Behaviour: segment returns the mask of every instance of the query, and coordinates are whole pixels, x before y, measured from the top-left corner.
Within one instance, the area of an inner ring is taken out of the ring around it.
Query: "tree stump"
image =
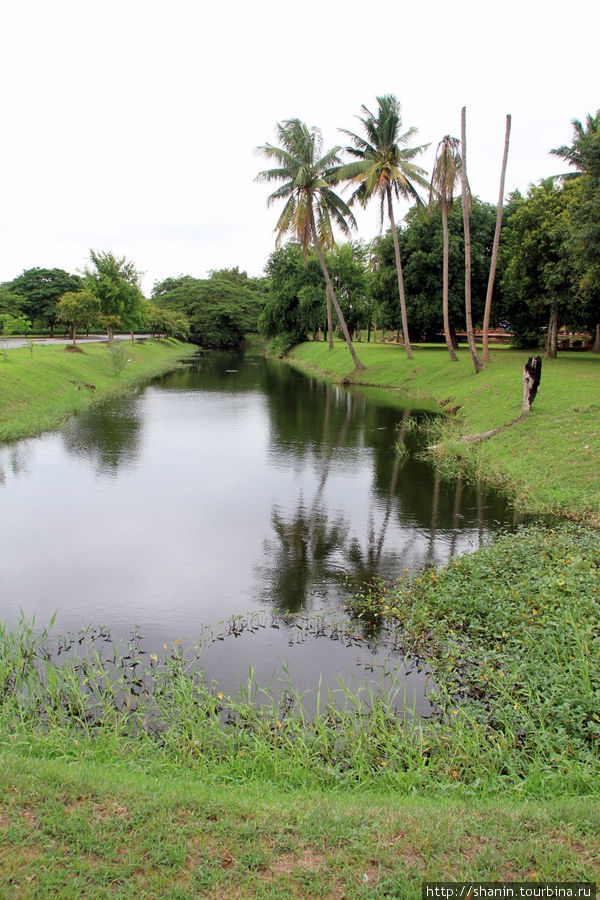
[[[524,367],[523,378],[523,412],[528,412],[535,397],[541,380],[542,359],[538,356],[534,357],[529,357],[527,362]]]

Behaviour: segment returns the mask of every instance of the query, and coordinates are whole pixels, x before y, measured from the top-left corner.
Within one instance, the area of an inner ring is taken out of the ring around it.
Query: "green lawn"
[[[27,760],[9,750],[3,753],[0,780],[0,895],[7,900],[81,900],[168,898],[174,900],[257,898],[299,898],[365,900],[377,898],[421,898],[421,880],[546,880],[595,881],[600,879],[599,851],[600,805],[593,799],[556,799],[554,803],[432,800],[380,793],[281,791],[263,783],[205,785],[202,771],[183,777],[174,770],[143,774],[128,769],[84,763],[72,764],[59,760]]]

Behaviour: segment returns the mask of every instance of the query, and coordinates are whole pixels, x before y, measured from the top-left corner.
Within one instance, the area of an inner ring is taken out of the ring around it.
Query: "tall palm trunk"
[[[441,198],[441,210],[443,230],[443,315],[444,331],[447,348],[452,361],[458,361],[453,345],[449,321],[449,244],[448,213],[446,200],[443,195]]]
[[[393,237],[400,303],[402,324],[402,328],[407,358],[412,360],[413,356],[409,338],[406,307],[401,260],[397,231],[393,214],[392,196],[390,184],[388,182],[386,191],[387,195],[389,218]]]
[[[501,172],[498,206],[496,223],[486,297],[483,326],[483,343],[482,354],[484,363],[491,363],[488,338],[494,280],[497,262],[503,210],[505,178],[511,126],[511,116],[507,114],[504,150]]]
[[[467,176],[466,163],[466,107],[462,107],[461,120],[461,138],[462,148],[461,152],[462,160],[461,171],[462,207],[464,230],[465,252],[465,310],[467,337],[472,360],[477,375],[483,367],[478,355],[476,347],[472,321],[471,294],[471,246],[469,213],[470,199]]]
[[[322,269],[329,292],[348,347],[357,369],[362,370],[366,368],[359,359],[354,348],[347,326],[333,287],[319,239],[315,223],[313,210],[311,208],[310,215],[313,241]]]
[[[328,286],[326,292],[327,323],[328,345],[328,349],[331,350],[333,349],[333,328],[332,323],[331,300],[331,295]]]

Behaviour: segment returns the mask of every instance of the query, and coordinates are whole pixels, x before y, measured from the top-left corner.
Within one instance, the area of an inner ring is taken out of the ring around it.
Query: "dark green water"
[[[0,560],[0,618],[12,624],[22,614],[44,625],[56,611],[56,629],[76,631],[87,624],[106,625],[116,639],[129,635],[137,624],[150,650],[179,639],[192,645],[210,624],[215,633],[228,633],[231,616],[279,610],[331,616],[341,613],[345,597],[378,574],[391,581],[406,569],[447,562],[454,554],[480,546],[498,527],[510,524],[506,505],[500,497],[460,484],[441,483],[430,466],[416,458],[417,438],[408,418],[422,414],[402,407],[392,394],[344,389],[310,379],[275,361],[217,354],[204,356],[184,371],[166,377],[126,398],[99,405],[86,415],[71,420],[62,431],[0,448],[1,555]],[[206,668],[234,682],[252,665],[268,677],[282,660],[298,666],[297,681],[308,685],[323,671],[344,674],[358,666],[386,665],[382,652],[312,637],[301,629],[266,627],[264,617],[259,628],[233,639],[208,641]],[[409,451],[399,456],[398,441]]]

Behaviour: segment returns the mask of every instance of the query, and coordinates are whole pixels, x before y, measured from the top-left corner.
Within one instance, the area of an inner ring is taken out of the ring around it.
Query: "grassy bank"
[[[74,643],[57,663],[41,636],[27,627],[0,631],[0,897],[47,898],[288,898],[418,898],[423,880],[490,881],[600,881],[600,763],[600,535],[595,529],[572,523],[546,530],[530,527],[436,570],[422,572],[393,586],[372,586],[347,605],[359,622],[392,631],[396,645],[427,660],[437,689],[432,718],[418,721],[399,706],[402,696],[393,687],[363,695],[346,687],[340,702],[321,696],[316,717],[293,690],[275,696],[249,680],[238,696],[224,696],[218,685],[205,683],[199,659],[173,643],[161,661],[131,646],[114,655],[111,645]],[[520,414],[523,355],[504,350],[477,380],[465,358],[453,365],[437,350],[417,350],[410,364],[396,347],[361,347],[368,368],[364,380],[461,407],[447,425],[439,453],[440,464],[468,466],[473,475],[487,458],[493,475],[523,506],[597,522],[599,469],[596,425],[600,368],[596,359],[575,355],[544,366],[542,387],[529,418],[474,449],[459,442],[456,434],[485,431]],[[295,350],[297,364],[339,378],[350,376],[346,350],[313,344]],[[537,439],[539,462],[531,466],[526,449]],[[120,390],[124,382],[108,370],[105,381]],[[107,361],[95,347],[96,367]]]
[[[377,898],[421,898],[421,880],[596,880],[599,875],[597,837],[600,821],[598,804],[584,799],[559,799],[552,805],[414,799],[379,793],[334,795],[317,791],[283,792],[266,784],[226,785],[217,790],[205,782],[201,771],[193,778],[171,769],[147,774],[84,762],[76,765],[59,759],[25,760],[9,752],[3,754],[0,809],[1,829],[0,896],[25,900],[72,898],[129,900],[133,897],[174,900],[257,898],[298,898],[366,900]]]
[[[46,430],[57,428],[71,415],[82,411],[97,399],[117,394],[173,369],[180,359],[193,355],[197,348],[174,340],[163,341],[150,340],[143,343],[118,343],[112,353],[106,344],[86,344],[81,347],[82,352],[67,351],[61,346],[36,346],[32,356],[27,348],[9,349],[6,359],[0,359],[0,442],[36,435]]]
[[[476,377],[466,349],[461,352],[459,362],[451,362],[444,347],[414,348],[414,360],[408,360],[402,348],[390,345],[358,344],[359,355],[368,368],[363,372],[355,372],[345,345],[337,342],[329,352],[325,342],[309,342],[294,349],[289,360],[307,371],[358,384],[371,384],[406,393],[414,398],[433,397],[442,411],[453,411],[434,436],[436,462],[443,472],[453,475],[459,471],[496,486],[508,494],[519,509],[536,515],[556,515],[600,525],[600,356],[591,354],[561,354],[557,360],[544,360],[540,390],[528,418],[510,425],[520,414],[522,406],[522,371],[528,352],[500,349],[492,352],[492,364]],[[478,443],[464,443],[462,437],[509,425],[497,435]]]

